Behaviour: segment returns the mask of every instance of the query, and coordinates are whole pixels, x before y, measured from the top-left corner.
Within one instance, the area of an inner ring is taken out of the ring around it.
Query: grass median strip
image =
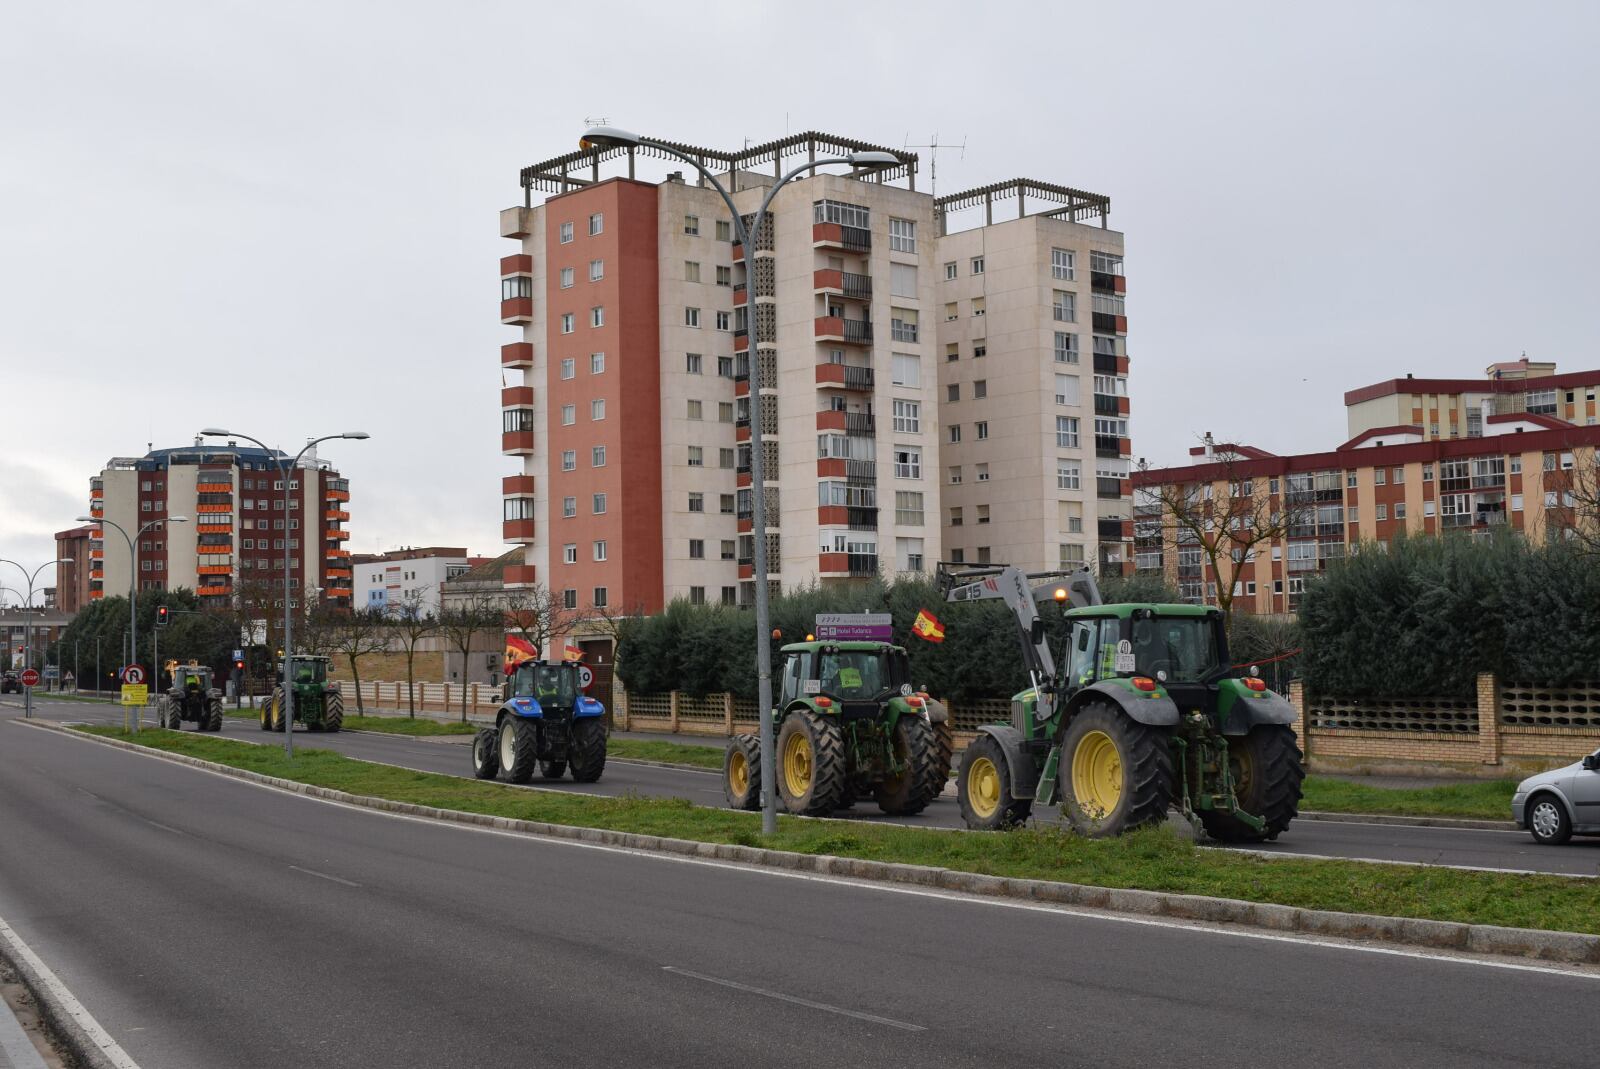
[[[457,721],[439,721],[423,718],[347,715],[343,721],[343,726],[348,729],[378,732],[412,736],[473,735],[477,726]]]
[[[1053,829],[1029,829],[1003,834],[947,831],[780,817],[778,834],[763,840],[756,815],[692,805],[688,801],[637,797],[612,798],[521,790],[499,783],[462,779],[346,758],[338,753],[301,746],[291,763],[280,750],[188,733],[149,729],[134,737],[115,728],[88,726],[81,730],[308,784],[406,803],[528,820],[791,851],[925,865],[996,875],[1230,898],[1316,909],[1600,934],[1600,881],[1324,860],[1278,859],[1200,848],[1159,827],[1115,840],[1090,841]]]
[[[1408,789],[1386,788],[1341,780],[1313,776],[1306,778],[1301,809],[1327,812],[1480,819],[1505,821],[1511,818],[1510,803],[1517,781],[1506,779]]]

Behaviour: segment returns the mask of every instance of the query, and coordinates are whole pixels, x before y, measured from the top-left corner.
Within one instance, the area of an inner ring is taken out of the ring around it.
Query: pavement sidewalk
[[[9,1006],[4,1000],[0,1000],[0,1069],[46,1069],[46,1064],[31,1041]]]

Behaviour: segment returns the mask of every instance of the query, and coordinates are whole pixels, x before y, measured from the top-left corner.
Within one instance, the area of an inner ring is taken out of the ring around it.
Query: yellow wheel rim
[[[1105,733],[1097,730],[1086,733],[1075,748],[1071,764],[1071,779],[1074,796],[1083,813],[1092,819],[1103,819],[1115,811],[1122,797],[1123,785],[1123,768],[1120,754],[1114,740]]]
[[[813,755],[810,740],[803,732],[796,732],[788,737],[784,745],[783,754],[784,777],[789,794],[796,798],[804,796],[812,786],[813,770]]]
[[[995,763],[987,757],[977,757],[968,768],[966,785],[967,801],[974,814],[985,819],[992,817],[999,808],[1001,792],[1001,778]]]
[[[1231,745],[1229,750],[1230,768],[1235,796],[1241,801],[1250,796],[1253,774],[1253,754],[1245,740],[1239,740],[1236,745]]]
[[[730,757],[728,768],[728,778],[730,787],[734,794],[742,796],[747,793],[750,781],[748,760],[742,750],[735,750]]]

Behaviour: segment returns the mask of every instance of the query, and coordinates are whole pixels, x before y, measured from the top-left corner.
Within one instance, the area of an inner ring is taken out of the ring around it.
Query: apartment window
[[[1059,567],[1065,570],[1074,570],[1085,563],[1085,547],[1078,543],[1060,543],[1058,548],[1059,556]]]
[[[957,383],[947,384],[947,402],[952,403],[959,402],[960,398],[960,385]]]
[[[596,306],[591,309],[591,328],[603,327],[604,323],[604,310],[603,306]]]
[[[970,273],[974,275],[985,273],[985,259],[982,255],[970,259]]]
[[[702,401],[697,399],[689,399],[686,403],[686,415],[689,420],[702,420],[703,406]]]
[[[696,375],[702,374],[702,355],[697,353],[686,353],[686,373]]]
[[[948,441],[952,444],[958,444],[962,441],[961,428],[960,424],[956,423],[948,424],[947,435],[948,433]]]
[[[1346,509],[1346,519],[1351,524],[1356,524],[1359,520],[1359,507],[1352,505]]]
[[[1383,503],[1378,503],[1375,507],[1375,518],[1379,521],[1386,521],[1388,518],[1388,512],[1387,505]]]
[[[920,369],[920,357],[916,355],[895,353],[892,357],[892,385],[912,388],[920,388],[921,384]]]
[[[685,261],[684,268],[684,277],[687,282],[697,283],[701,281],[701,266],[699,262],[693,261]]]
[[[1098,314],[1121,316],[1125,314],[1125,299],[1122,295],[1097,293],[1092,296],[1093,311]]]
[[[719,467],[723,469],[733,469],[735,466],[735,450],[731,448],[721,448],[719,451]]]
[[[947,343],[946,348],[946,356],[947,362],[955,362],[959,360],[959,343]]]
[[[895,399],[893,403],[893,428],[896,433],[920,433],[920,402]]]
[[[683,232],[687,235],[697,236],[700,232],[699,223],[700,221],[697,215],[686,214],[684,218],[684,223]]]
[[[718,418],[719,422],[728,423],[734,422],[734,404],[731,402],[719,402],[718,407]]]
[[[1387,485],[1387,470],[1382,468],[1377,468],[1374,472],[1374,479],[1375,485]]]
[[[575,358],[563,358],[560,362],[560,378],[563,380],[573,379],[575,376]]]
[[[729,539],[724,539],[720,541],[720,559],[726,561],[735,560],[736,548],[735,540]]]
[[[981,441],[989,438],[989,426],[988,421],[979,421],[974,424],[976,433],[976,439]]]
[[[1394,485],[1404,485],[1404,468],[1397,467],[1392,470],[1391,480]]]
[[[1057,470],[1057,484],[1059,490],[1079,490],[1081,486],[1081,465],[1077,460],[1058,459]]]
[[[1525,397],[1526,411],[1530,414],[1555,415],[1557,411],[1557,404],[1556,391],[1552,389],[1535,391],[1527,391]]]
[[[1060,363],[1079,364],[1078,335],[1064,332],[1054,332],[1054,353],[1055,361]]]
[[[562,222],[559,228],[559,240],[562,245],[573,241],[574,231],[574,224],[571,222]]]
[[[561,471],[573,471],[576,469],[576,450],[566,450],[561,453]]]
[[[1061,322],[1075,322],[1075,294],[1070,291],[1053,291],[1052,303],[1054,320]]]
[[[559,279],[560,288],[564,289],[571,288],[574,284],[574,280],[575,272],[573,268],[560,268]]]
[[[1431,517],[1435,516],[1436,507],[1434,501],[1424,501],[1424,517]]]
[[[730,312],[724,311],[717,311],[715,314],[715,329],[722,331],[730,331],[732,328],[732,317]]]
[[[896,538],[897,570],[903,572],[922,571],[925,565],[924,539],[919,538]]]
[[[700,316],[701,310],[697,307],[685,307],[685,325],[692,328],[700,328]]]
[[[572,334],[575,330],[575,315],[572,313],[563,313],[560,317],[560,330],[562,334]]]
[[[561,424],[564,426],[570,426],[575,424],[575,404],[566,404],[561,407]]]
[[[720,494],[719,501],[720,513],[726,515],[731,515],[735,513],[736,505],[735,494]]]
[[[687,465],[693,467],[703,467],[703,448],[699,446],[689,446],[687,456]]]
[[[594,493],[592,496],[592,513],[596,515],[606,514],[607,509],[607,501],[605,493]]]
[[[1090,258],[1091,272],[1116,275],[1121,275],[1123,271],[1123,259],[1121,255],[1113,253],[1100,251],[1091,251]]]
[[[1052,248],[1052,277],[1059,280],[1073,281],[1075,276],[1075,251],[1066,249]]]
[[[889,222],[890,244],[891,251],[912,253],[916,253],[915,222],[910,220],[891,218]]]
[[[704,513],[704,494],[701,492],[690,492],[687,497],[688,507],[688,511],[692,513]]]
[[[955,280],[958,276],[958,263],[953,261],[944,263],[944,278],[947,280]]]
[[[576,496],[563,497],[563,518],[574,518],[577,513]]]
[[[1432,463],[1427,463],[1422,466],[1422,480],[1424,483],[1433,481],[1434,475],[1434,469]],[[1515,462],[1514,471],[1520,471],[1520,460]]]
[[[1079,418],[1059,416],[1056,419],[1056,440],[1058,448],[1079,448]]]
[[[1080,402],[1079,395],[1079,380],[1077,376],[1057,373],[1055,377],[1054,399],[1056,404],[1077,406]]]
[[[987,356],[987,352],[986,342],[983,340],[978,340],[973,343],[973,359],[981,359]]]
[[[1127,383],[1125,379],[1115,376],[1095,375],[1093,379],[1094,393],[1110,396],[1125,396],[1127,392]]]
[[[604,373],[605,368],[605,354],[601,352],[590,354],[590,371],[591,375]]]
[[[962,526],[964,522],[963,511],[962,507],[951,507],[949,511],[949,526],[955,527]]]
[[[563,548],[563,563],[569,565],[577,564],[577,545],[574,543],[570,544],[565,544]]]
[[[1521,474],[1523,469],[1522,466],[1522,457],[1518,455],[1509,458],[1509,463],[1508,470],[1510,474]]]
[[[971,303],[973,317],[983,317],[986,313],[986,302],[984,297],[974,297]]]
[[[606,402],[604,398],[590,400],[591,412],[591,421],[597,421],[606,419]]]
[[[983,379],[973,381],[973,395],[974,399],[982,399],[987,397],[987,382]]]
[[[715,267],[715,280],[717,285],[731,287],[732,283],[731,278],[731,267],[724,265],[719,265]]]
[[[959,316],[959,307],[958,302],[947,302],[944,306],[944,318],[947,322],[956,320]]]
[[[704,548],[704,540],[700,539],[690,539],[688,542],[688,554],[690,559],[695,560],[703,560],[705,555]]]
[[[592,545],[592,552],[593,560],[597,562],[603,562],[607,560],[607,544],[605,540],[595,540]]]
[[[594,587],[592,605],[596,608],[606,608],[608,604],[608,588],[602,587]]]
[[[1524,507],[1524,499],[1522,494],[1514,494],[1511,498],[1511,510],[1517,512],[1523,511]]]
[[[1393,515],[1394,519],[1398,520],[1402,520],[1406,518],[1407,505],[1403,502],[1398,502],[1394,504]]]
[[[916,310],[903,308],[891,308],[891,339],[895,341],[901,341],[914,343],[918,341],[918,319]]]
[[[1353,489],[1357,487],[1357,473],[1354,471],[1348,471],[1346,474],[1346,487]]]

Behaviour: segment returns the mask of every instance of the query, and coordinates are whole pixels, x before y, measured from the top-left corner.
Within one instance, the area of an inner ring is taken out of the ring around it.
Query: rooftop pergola
[[[940,219],[942,233],[946,232],[945,221],[950,213],[983,205],[985,213],[985,225],[993,225],[994,203],[1015,198],[1018,202],[1018,217],[1028,216],[1028,199],[1057,206],[1032,213],[1041,216],[1063,218],[1076,222],[1098,215],[1101,228],[1107,227],[1110,201],[1108,196],[1021,177],[959,192],[935,199],[935,209]]]

